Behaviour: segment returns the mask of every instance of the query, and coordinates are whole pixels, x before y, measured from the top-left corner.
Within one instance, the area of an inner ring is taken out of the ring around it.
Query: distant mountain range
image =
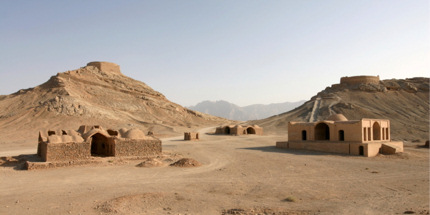
[[[212,115],[234,120],[244,121],[251,120],[261,119],[276,115],[282,113],[289,111],[303,104],[305,100],[294,102],[275,103],[266,105],[261,104],[257,104],[241,107],[232,103],[222,100],[217,101],[205,101],[201,102],[194,106],[186,107],[190,109]]]

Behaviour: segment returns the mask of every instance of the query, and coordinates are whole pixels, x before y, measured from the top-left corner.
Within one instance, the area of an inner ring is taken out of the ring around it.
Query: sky
[[[343,76],[378,75],[383,79],[421,77],[430,77],[430,6],[428,0],[281,0],[256,1],[252,0],[187,0],[183,1],[163,0],[106,0],[100,1],[96,0],[0,1],[0,95],[10,94],[19,90],[34,87],[43,83],[57,73],[80,68],[92,61],[106,61],[120,64],[122,74],[145,83],[166,96],[169,100],[184,106],[190,106],[205,100],[225,100],[241,106],[307,100],[328,86],[338,83]]]

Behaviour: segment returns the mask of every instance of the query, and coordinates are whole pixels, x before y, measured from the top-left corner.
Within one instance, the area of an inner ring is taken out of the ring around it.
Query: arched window
[[[344,130],[339,130],[339,141],[344,141],[345,140],[344,135]]]
[[[381,140],[381,127],[378,122],[375,122],[373,125],[373,140]]]

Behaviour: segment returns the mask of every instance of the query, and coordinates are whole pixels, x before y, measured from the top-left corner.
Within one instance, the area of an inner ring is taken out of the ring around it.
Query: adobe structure
[[[386,154],[391,154],[403,152],[403,142],[395,142],[391,141],[390,128],[390,121],[386,119],[370,119],[364,118],[360,120],[348,120],[343,114],[336,114],[329,116],[326,120],[315,122],[288,122],[288,142],[276,142],[276,147],[281,148],[294,149],[309,150],[354,155],[359,155],[367,157],[371,157],[375,156],[379,153]]]
[[[114,63],[108,62],[104,62],[94,61],[96,62],[91,62],[86,65],[89,66],[93,66],[97,68],[101,71],[103,71],[115,74],[121,75],[122,73],[120,71],[120,66]]]
[[[349,77],[345,76],[347,77],[341,77],[340,84],[343,85],[353,85],[365,83],[372,84],[378,84],[380,83],[380,79],[379,76],[355,76]]]
[[[199,133],[197,132],[184,132],[184,140],[190,141],[193,140],[199,140]]]
[[[221,126],[216,128],[215,134],[234,135],[245,135],[250,134],[263,135],[263,128],[259,127],[258,125],[254,125],[250,126],[246,125],[242,126],[243,125],[229,125],[225,126]]]
[[[88,126],[82,125],[77,131],[71,130],[48,131],[47,133],[39,132],[39,138],[37,154],[46,162],[57,161],[66,161],[85,160],[89,159],[93,156],[112,156],[116,157],[125,156],[148,156],[159,155],[162,151],[161,140],[150,136],[145,136],[141,130],[137,129],[127,129],[123,128],[119,130],[114,130],[110,129],[106,130],[99,126]]]

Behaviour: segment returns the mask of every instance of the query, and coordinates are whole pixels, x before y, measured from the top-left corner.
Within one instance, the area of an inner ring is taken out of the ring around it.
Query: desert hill
[[[285,112],[291,110],[300,105],[304,103],[304,101],[293,102],[275,103],[270,104],[266,105],[262,104],[257,104],[245,106],[242,107],[226,101],[221,100],[219,101],[204,101],[199,103],[194,106],[190,106],[186,108],[204,113],[229,119],[233,120],[244,121],[261,119],[265,118]]]
[[[145,131],[152,131],[156,134],[161,135],[179,134],[183,130],[192,130],[201,126],[218,125],[226,122],[227,120],[187,109],[170,101],[163,95],[142,82],[130,78],[122,74],[118,65],[105,62],[93,62],[79,69],[60,73],[51,77],[46,83],[30,89],[22,90],[10,95],[0,96],[0,129],[2,133],[0,137],[0,144],[12,140],[20,142],[26,140],[36,142],[38,130],[48,129],[76,129],[82,124],[97,124],[107,128],[138,127]]]
[[[301,106],[291,111],[265,119],[251,122],[261,125],[266,131],[287,133],[287,125],[289,121],[307,121],[311,122],[325,119],[330,115],[336,113],[342,113],[350,120],[355,120],[363,118],[388,118],[391,122],[392,139],[407,140],[427,140],[429,137],[429,78],[392,79],[379,81],[379,77],[367,76],[358,76],[354,77],[345,77],[341,79],[341,83],[332,85],[319,93]]]

